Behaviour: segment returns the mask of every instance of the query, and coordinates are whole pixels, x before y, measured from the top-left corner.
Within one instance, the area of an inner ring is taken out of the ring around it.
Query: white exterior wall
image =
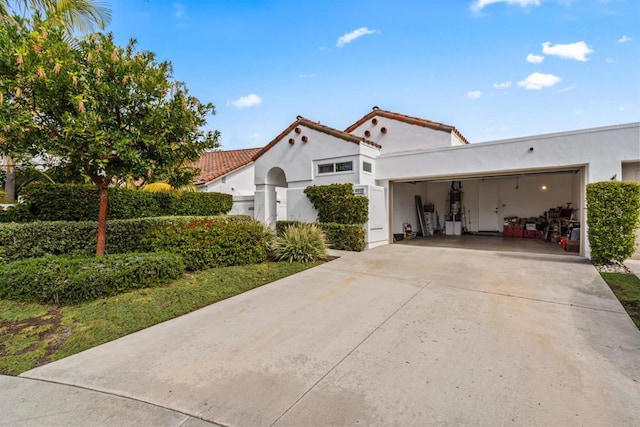
[[[363,159],[374,163],[373,158],[378,154],[378,150],[372,147],[343,140],[301,125],[302,132],[298,134],[293,130],[255,161],[256,209],[256,218],[260,219],[268,214],[263,205],[267,199],[268,186],[274,184],[268,182],[267,175],[272,168],[278,167],[284,171],[287,189],[286,193],[287,219],[308,222],[314,222],[317,218],[317,213],[303,191],[308,185],[325,185],[337,183],[368,184],[375,184],[375,175],[362,173],[361,169]],[[353,171],[324,174],[317,174],[317,164],[353,161]],[[307,136],[308,142],[302,142],[302,136]],[[294,144],[289,144],[290,137],[295,140]]]
[[[536,136],[503,141],[473,144],[457,147],[389,154],[384,152],[377,160],[377,179],[388,180],[407,180],[442,177],[478,175],[497,173],[513,173],[576,167],[588,165],[587,182],[609,181],[613,175],[621,177],[621,162],[637,161],[640,156],[640,124],[631,124],[556,134]]]
[[[393,153],[419,149],[445,147],[451,146],[454,142],[452,136],[449,132],[437,131],[432,129],[382,117],[376,117],[378,122],[375,126],[371,120],[364,123],[350,133],[375,141],[381,145],[383,154]],[[365,131],[370,131],[370,136],[366,138]],[[380,132],[383,127],[387,129],[386,133]],[[456,143],[462,143],[455,136]]]
[[[197,190],[207,192],[217,192],[229,194],[236,196],[242,196],[253,195],[255,191],[254,178],[254,165],[251,163],[235,170],[221,177],[219,177],[199,187]]]

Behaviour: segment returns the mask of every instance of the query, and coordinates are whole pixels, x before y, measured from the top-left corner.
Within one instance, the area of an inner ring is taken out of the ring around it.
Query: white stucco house
[[[278,211],[279,192],[286,194],[286,218],[314,222],[317,214],[303,192],[307,186],[337,183],[353,183],[356,193],[369,196],[369,221],[366,225],[368,248],[391,243],[395,233],[402,233],[404,223],[419,224],[416,196],[425,204],[431,205],[443,224],[448,218],[462,222],[467,232],[497,232],[502,230],[505,217],[537,217],[553,207],[571,206],[576,222],[585,223],[586,184],[606,180],[625,180],[640,181],[640,123],[626,124],[482,143],[470,144],[455,127],[375,108],[343,131],[300,117],[263,148],[255,151],[248,167],[253,170],[255,188],[254,217],[271,226],[285,214]],[[588,257],[590,253],[586,236],[587,224],[582,224],[580,254]],[[460,196],[453,204],[452,186]]]

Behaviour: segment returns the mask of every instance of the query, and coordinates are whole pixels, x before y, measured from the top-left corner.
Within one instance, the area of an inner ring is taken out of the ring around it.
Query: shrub
[[[587,212],[588,236],[591,249],[591,257],[593,262],[598,265],[612,261],[617,261],[621,262],[630,257],[635,251],[636,229],[640,227],[640,183],[630,182],[606,181],[587,185]]]
[[[63,304],[76,303],[114,295],[134,289],[162,285],[181,276],[184,272],[184,265],[179,255],[167,253],[138,253],[122,255],[106,255],[100,258],[90,257],[63,257],[49,256],[17,261],[10,264],[0,265],[0,298],[12,299],[21,301],[51,304]]]
[[[228,194],[199,192],[195,193],[183,193],[179,195],[167,193],[156,193],[118,188],[109,188],[108,219],[122,219],[179,215],[206,216],[224,214],[230,211],[232,207],[232,196]],[[99,201],[97,189],[91,185],[59,184],[47,184],[37,183],[23,188],[21,195],[24,200],[23,206],[29,214],[26,220],[57,221],[61,220],[72,221],[92,221],[97,219],[98,213]],[[5,217],[0,215],[0,221],[6,221]]]
[[[332,249],[351,251],[362,251],[366,248],[365,231],[362,225],[348,224],[326,223],[321,223],[319,225],[325,233],[326,239]]]
[[[363,196],[357,196],[353,194],[353,185],[349,183],[345,184],[335,184],[320,186],[309,186],[304,191],[318,213],[318,222],[323,223],[356,224],[363,224],[367,221],[368,215],[368,199]]]
[[[324,258],[327,254],[327,246],[324,233],[320,227],[315,224],[298,224],[287,227],[273,242],[271,248],[274,258],[279,261],[298,262],[309,262]]]
[[[40,257],[47,254],[57,255],[80,254],[94,254],[97,236],[97,223],[92,221],[73,222],[69,221],[56,221],[54,222],[40,222],[0,224],[0,264],[20,259]],[[224,223],[247,222],[253,221],[249,216],[239,215],[237,216],[189,217],[163,217],[120,220],[110,220],[107,224],[107,230],[106,253],[111,254],[141,251],[141,240],[149,230],[166,225],[179,224],[192,222],[196,219],[209,219]]]
[[[276,236],[281,236],[287,228],[291,226],[304,224],[303,222],[296,220],[279,220],[281,221],[276,221]]]
[[[201,220],[187,223],[164,226],[149,231],[143,242],[143,246],[150,250],[165,250],[182,255],[187,268],[191,270],[201,270],[213,267],[250,264],[264,262],[266,258],[266,249],[269,233],[262,224],[254,221],[248,222],[230,222],[211,220]]]

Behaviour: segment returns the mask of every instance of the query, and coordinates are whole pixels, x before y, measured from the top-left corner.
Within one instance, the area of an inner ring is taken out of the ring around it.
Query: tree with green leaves
[[[0,95],[5,99],[0,105],[0,141],[11,151],[52,158],[69,168],[80,171],[96,185],[100,198],[96,255],[104,254],[108,200],[108,188],[117,176],[149,177],[156,170],[168,170],[186,162],[197,160],[205,150],[219,147],[218,132],[202,131],[207,115],[215,113],[212,103],[202,103],[189,93],[184,83],[174,81],[170,62],[157,62],[154,52],[136,50],[136,41],[131,40],[126,47],[117,47],[111,34],[91,34],[70,44],[63,27],[40,22],[37,15],[32,20],[17,19],[17,24],[0,29],[0,44],[12,47],[12,55],[0,54],[0,67],[13,67],[17,78],[0,80]],[[11,75],[0,70],[0,75]]]
[[[111,12],[106,3],[93,0],[0,0],[0,25],[17,25],[16,19],[21,15],[23,19],[26,15],[35,14],[44,17],[44,22],[62,25],[69,35],[75,30],[82,31],[93,31],[96,27],[103,30],[111,19]],[[1,157],[5,171],[4,187],[6,200],[15,200],[16,166],[13,158],[20,153],[6,153]],[[2,147],[0,143],[0,154],[2,154]]]

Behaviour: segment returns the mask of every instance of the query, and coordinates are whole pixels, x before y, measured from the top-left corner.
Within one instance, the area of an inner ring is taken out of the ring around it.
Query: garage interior
[[[580,225],[584,212],[584,167],[575,167],[569,169],[536,171],[506,174],[485,174],[481,176],[466,176],[398,182],[392,183],[392,218],[393,242],[405,244],[558,254],[577,255],[581,253],[581,241],[584,237]]]

